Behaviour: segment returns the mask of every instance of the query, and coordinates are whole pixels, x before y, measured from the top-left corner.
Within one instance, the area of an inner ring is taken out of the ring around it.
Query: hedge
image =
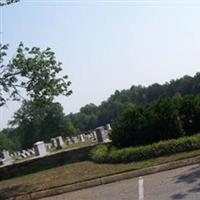
[[[94,162],[101,163],[122,163],[139,161],[143,160],[172,154],[187,151],[193,150],[200,149],[200,134],[195,134],[197,135],[182,137],[177,139],[173,139],[156,143],[150,144],[150,145],[134,147],[130,147],[119,149],[118,149],[114,147],[109,144],[103,144],[96,147],[90,152],[90,157]]]

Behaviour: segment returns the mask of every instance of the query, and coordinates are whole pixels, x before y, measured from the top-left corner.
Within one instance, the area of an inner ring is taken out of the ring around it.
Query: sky
[[[68,97],[60,97],[57,99],[62,105],[66,114],[73,112],[78,112],[81,107],[89,103],[94,103],[98,105],[109,97],[116,90],[128,89],[133,85],[142,85],[147,86],[154,83],[164,83],[173,79],[179,78],[187,74],[192,76],[200,70],[200,1],[125,1],[112,1],[110,0],[94,1],[45,0],[21,0],[21,2],[8,6],[1,7],[0,23],[1,31],[1,42],[10,44],[9,53],[10,57],[14,56],[18,45],[22,41],[25,46],[31,47],[35,46],[43,48],[50,47],[56,54],[57,60],[62,62],[63,74],[67,74],[72,84],[70,87],[74,93]],[[8,102],[6,106],[0,107],[0,129],[7,127],[7,123],[12,117],[14,112],[20,107],[20,103],[14,102]]]

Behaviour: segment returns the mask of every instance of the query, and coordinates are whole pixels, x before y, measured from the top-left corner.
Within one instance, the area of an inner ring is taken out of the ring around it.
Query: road
[[[167,171],[145,176],[143,177],[144,183],[144,200],[200,200],[200,165],[192,165],[185,167],[181,168]],[[42,200],[138,200],[138,178],[134,178],[132,179],[126,180],[113,183],[76,191],[56,196],[45,198]]]

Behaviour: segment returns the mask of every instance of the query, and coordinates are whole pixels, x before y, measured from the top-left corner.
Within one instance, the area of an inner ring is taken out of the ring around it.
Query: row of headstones
[[[83,134],[76,136],[70,137],[66,137],[65,142],[62,137],[63,136],[59,136],[55,138],[51,138],[51,143],[46,143],[46,144],[42,141],[40,141],[34,144],[35,154],[37,156],[44,156],[48,154],[48,150],[49,152],[52,148],[57,149],[61,149],[65,147],[67,145],[80,143],[78,142],[84,142],[88,141],[101,143],[105,142],[109,142],[110,140],[108,135],[111,130],[112,130],[110,124],[107,124],[105,129],[103,126],[102,126],[95,129],[95,131],[90,131],[89,134]]]
[[[55,138],[51,138],[51,143],[46,143],[46,144],[42,141],[37,142],[35,143],[33,148],[31,149],[19,151],[12,154],[9,154],[9,152],[5,150],[1,152],[0,159],[0,165],[3,165],[12,164],[15,159],[24,159],[28,157],[35,156],[43,156],[47,155],[49,150],[53,148],[60,149],[64,148],[66,144],[67,145],[74,144],[81,142],[85,142],[88,141],[101,143],[108,142],[110,141],[109,136],[109,132],[112,130],[110,124],[107,124],[106,127],[101,126],[92,131],[91,132],[90,130],[88,134],[83,134],[76,136],[70,137],[66,137],[65,142],[64,142],[62,137],[60,136],[59,136]]]
[[[35,152],[34,149],[27,149],[29,150],[24,150],[15,152],[10,154],[8,151],[4,150],[1,152],[0,159],[0,165],[4,165],[11,164],[17,159],[17,160],[24,159],[28,157],[35,156]]]

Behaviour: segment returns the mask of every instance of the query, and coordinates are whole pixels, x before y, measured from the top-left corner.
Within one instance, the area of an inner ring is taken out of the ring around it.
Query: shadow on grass
[[[34,159],[25,161],[20,163],[17,163],[0,168],[0,181],[3,180],[7,179],[21,176],[41,171],[61,166],[67,164],[69,164],[84,161],[88,161],[89,159],[89,154],[91,150],[95,146],[86,146],[88,147],[83,147],[79,149],[75,149],[68,151],[59,152],[54,154],[43,157],[38,157]]]
[[[175,183],[177,184],[181,183],[188,184],[188,188],[191,188],[182,193],[182,192],[175,194],[171,195],[171,199],[174,200],[188,200],[188,195],[196,193],[200,193],[200,165],[196,166],[198,167],[194,167],[190,169],[189,169],[187,173],[183,173],[180,175],[176,177],[176,179]],[[200,197],[200,194],[199,195]]]
[[[13,197],[19,195],[26,194],[30,187],[29,186],[21,185],[19,186],[15,186],[4,188],[0,188],[0,200],[4,200],[10,197]]]

